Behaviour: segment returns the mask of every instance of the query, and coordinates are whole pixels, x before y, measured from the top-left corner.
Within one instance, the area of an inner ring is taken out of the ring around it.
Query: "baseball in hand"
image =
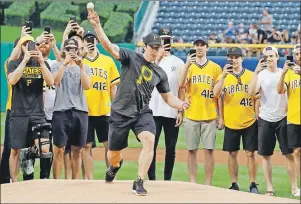
[[[91,2],[90,1],[87,5],[87,9],[88,11],[91,10],[91,12],[94,8],[94,4]]]

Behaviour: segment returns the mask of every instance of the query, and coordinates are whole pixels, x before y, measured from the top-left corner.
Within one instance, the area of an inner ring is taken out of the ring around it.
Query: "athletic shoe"
[[[113,167],[112,165],[108,167],[107,171],[106,169],[105,180],[107,182],[112,182],[114,179],[118,171],[121,167],[123,162],[123,158],[120,162],[119,167]]]
[[[258,191],[257,185],[260,185],[255,183],[256,182],[252,182],[250,185],[249,190],[250,188],[250,193],[259,194],[260,194],[259,189]]]
[[[133,191],[136,195],[141,196],[145,196],[147,195],[147,191],[144,188],[143,183],[144,181],[138,176],[136,180],[135,182],[134,180],[133,187]]]
[[[235,190],[239,191],[239,187],[237,183],[236,182],[232,182],[232,186],[228,189]]]
[[[293,197],[300,197],[300,189],[299,189],[291,195],[295,196]]]

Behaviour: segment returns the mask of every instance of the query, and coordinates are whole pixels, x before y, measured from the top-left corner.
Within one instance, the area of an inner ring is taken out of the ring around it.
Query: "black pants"
[[[8,110],[6,114],[5,127],[4,146],[3,148],[2,157],[0,169],[0,182],[1,184],[6,183],[10,183],[10,178],[9,161],[11,149],[9,131],[9,118],[10,110]]]
[[[162,128],[164,129],[165,141],[166,152],[165,157],[164,178],[164,180],[171,180],[174,165],[176,153],[175,154],[176,145],[178,137],[179,127],[175,127],[176,121],[176,119],[169,118],[165,117],[154,117],[154,119],[156,126],[156,134],[154,148],[154,155],[153,160],[150,167],[148,171],[148,176],[150,180],[156,180],[156,151],[158,144]]]

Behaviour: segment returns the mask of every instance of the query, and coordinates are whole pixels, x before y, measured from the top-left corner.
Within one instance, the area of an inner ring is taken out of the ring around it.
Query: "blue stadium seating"
[[[300,21],[300,2],[281,2],[265,1],[267,2],[259,1],[226,1],[161,1],[160,6],[156,20],[152,28],[154,32],[158,31],[159,27],[164,26],[170,26],[174,31],[174,37],[182,37],[185,42],[192,42],[197,37],[203,37],[208,38],[211,32],[213,32],[217,34],[223,31],[227,28],[228,21],[233,21],[236,26],[240,23],[244,23],[246,28],[252,23],[259,23],[262,17],[262,9],[268,9],[273,16],[274,19],[273,24],[277,29],[288,29],[290,32],[295,31]],[[213,55],[223,54],[224,51],[220,49],[216,49],[209,53]]]

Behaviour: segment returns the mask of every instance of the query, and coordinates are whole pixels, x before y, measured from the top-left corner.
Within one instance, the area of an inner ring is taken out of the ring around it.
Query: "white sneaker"
[[[298,191],[295,191],[295,193],[291,194],[296,197],[300,197],[300,189],[296,190]]]

